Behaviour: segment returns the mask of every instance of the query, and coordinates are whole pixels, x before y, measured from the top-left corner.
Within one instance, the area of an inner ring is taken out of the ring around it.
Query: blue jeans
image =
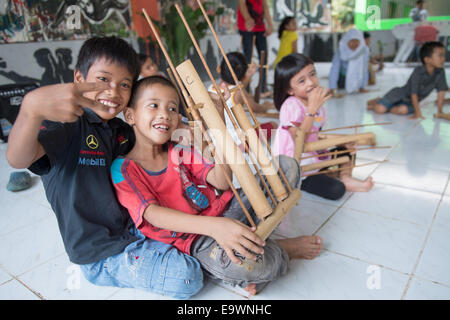
[[[122,287],[136,288],[179,299],[187,299],[199,292],[203,285],[203,275],[201,267],[198,261],[194,258],[179,251],[171,245],[147,238],[138,230],[133,227],[129,231],[140,239],[128,245],[121,253],[91,264],[81,265],[81,270],[88,281],[96,285]]]

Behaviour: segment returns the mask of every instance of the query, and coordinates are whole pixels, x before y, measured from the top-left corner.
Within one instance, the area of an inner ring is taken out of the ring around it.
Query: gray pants
[[[215,279],[220,279],[229,284],[244,287],[252,283],[256,284],[258,290],[258,284],[263,284],[274,280],[287,272],[289,259],[287,252],[282,248],[273,240],[267,239],[264,248],[264,255],[257,254],[257,261],[245,259],[236,252],[235,253],[243,262],[239,265],[232,262],[226,253],[217,243],[213,238],[206,236],[202,236],[194,242],[191,248],[191,255],[198,259],[206,275]],[[280,155],[278,159],[280,167],[292,188],[296,188],[300,189],[301,183],[301,172],[298,162],[294,159],[286,156]],[[248,224],[247,218],[235,196],[230,202],[226,210],[224,211],[223,216],[235,219]],[[237,189],[242,201],[257,225],[259,221],[246,196],[241,189]],[[266,195],[270,204],[271,198]]]

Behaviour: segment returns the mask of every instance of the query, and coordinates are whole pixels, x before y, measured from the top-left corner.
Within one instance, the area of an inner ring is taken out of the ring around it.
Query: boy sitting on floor
[[[439,42],[426,42],[420,50],[420,57],[422,65],[415,68],[408,80],[405,86],[393,88],[381,98],[372,99],[367,102],[367,110],[373,110],[379,114],[390,112],[394,114],[401,115],[413,114],[408,118],[412,119],[419,118],[424,119],[419,107],[419,102],[427,97],[434,88],[438,91],[438,98],[437,102],[438,114],[442,113],[443,104],[446,92],[448,88],[443,67],[445,60],[445,47]]]

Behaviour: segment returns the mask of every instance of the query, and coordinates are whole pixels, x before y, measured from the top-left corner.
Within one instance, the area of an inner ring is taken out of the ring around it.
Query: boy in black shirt
[[[72,84],[60,84],[42,87],[31,92],[25,96],[19,114],[11,131],[6,155],[9,163],[15,168],[29,168],[32,172],[41,175],[47,198],[56,216],[66,251],[71,261],[79,265],[86,278],[94,284],[138,288],[183,299],[188,298],[198,292],[202,287],[203,275],[197,260],[180,252],[172,246],[144,237],[135,227],[126,210],[118,203],[110,178],[110,166],[114,158],[120,154],[126,154],[134,144],[133,129],[116,117],[128,104],[132,87],[140,73],[140,66],[136,52],[124,40],[114,37],[88,39],[80,50]]]
[[[420,57],[423,64],[415,68],[409,79],[405,86],[401,87],[396,87],[392,89],[382,98],[377,98],[367,102],[367,109],[372,110],[380,114],[388,112],[399,115],[413,114],[409,118],[419,118],[424,119],[419,108],[419,102],[428,96],[435,87],[438,92],[438,99],[437,101],[438,113],[442,113],[442,110],[445,94],[448,89],[445,76],[445,71],[443,67],[445,60],[445,47],[439,42],[426,42],[420,50]]]

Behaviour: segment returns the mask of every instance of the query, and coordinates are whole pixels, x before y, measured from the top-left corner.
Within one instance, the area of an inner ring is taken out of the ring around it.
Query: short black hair
[[[132,93],[129,102],[128,107],[133,108],[135,108],[138,99],[142,90],[152,85],[156,84],[160,84],[174,89],[180,101],[180,97],[178,96],[178,92],[174,84],[168,79],[163,76],[159,75],[155,75],[153,76],[145,77],[136,82],[132,90]]]
[[[279,26],[278,33],[278,38],[280,38],[281,39],[283,31],[285,30],[287,24],[290,23],[291,20],[296,19],[292,16],[286,16],[282,21]]]
[[[427,57],[431,57],[433,53],[435,48],[444,48],[444,46],[441,42],[435,41],[432,41],[424,43],[420,49],[419,54],[422,64],[426,64],[425,63],[424,59]]]
[[[243,79],[247,71],[248,67],[248,63],[245,57],[242,53],[238,52],[231,52],[226,55],[234,72],[236,76],[239,81]],[[226,62],[223,58],[220,66],[221,72],[221,77],[224,82],[231,84],[235,84],[234,80]]]
[[[369,38],[371,37],[370,33],[365,31],[366,32],[363,32],[364,39]]]
[[[304,68],[309,65],[314,63],[310,58],[302,54],[298,53],[293,53],[282,58],[280,62],[276,66],[275,70],[274,83],[274,103],[277,110],[280,110],[283,103],[289,96],[288,91],[290,88],[290,80]]]
[[[127,68],[133,78],[133,83],[136,81],[140,73],[140,65],[136,51],[124,40],[114,36],[109,37],[94,37],[89,39],[84,42],[79,52],[77,62],[75,68],[82,73],[83,76],[86,77],[90,68],[94,63],[96,61],[103,58],[107,60],[118,64]]]

